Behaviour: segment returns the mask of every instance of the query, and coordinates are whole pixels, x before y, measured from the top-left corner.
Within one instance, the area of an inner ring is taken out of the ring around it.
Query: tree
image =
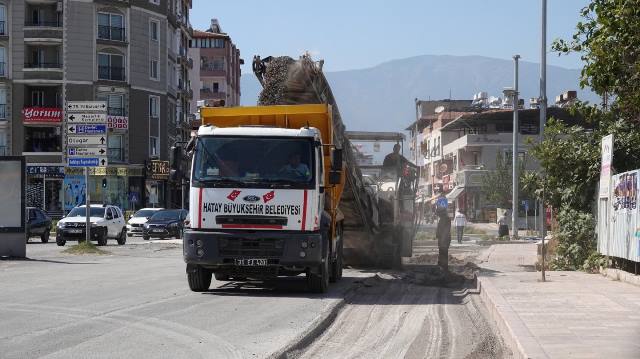
[[[605,107],[608,98],[614,98],[616,107],[624,118],[637,122],[640,117],[640,49],[640,2],[636,0],[592,0],[589,5],[581,10],[582,21],[578,22],[575,33],[570,41],[559,39],[552,44],[552,49],[561,54],[575,52],[580,53],[585,64],[581,72],[581,88],[588,87],[605,99]]]
[[[488,202],[495,205],[500,208],[511,208],[512,204],[512,156],[511,152],[507,152],[503,155],[499,153],[496,157],[496,170],[488,171],[483,175],[482,185],[482,189]],[[521,161],[518,164],[520,177],[519,180],[519,196],[521,200],[532,199],[532,191],[528,190],[532,187],[525,185],[525,179],[528,178],[528,173],[525,169],[527,164]]]

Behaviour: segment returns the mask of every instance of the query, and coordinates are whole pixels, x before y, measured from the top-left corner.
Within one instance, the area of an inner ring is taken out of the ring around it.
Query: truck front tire
[[[212,272],[208,270],[198,266],[191,266],[187,265],[187,274],[189,287],[192,291],[197,292],[204,292],[208,290],[210,286],[212,278]]]
[[[329,243],[323,244],[324,250],[322,261],[318,269],[318,273],[308,272],[307,277],[308,284],[311,291],[317,293],[324,293],[328,290],[330,277],[329,268],[330,257],[329,254]]]

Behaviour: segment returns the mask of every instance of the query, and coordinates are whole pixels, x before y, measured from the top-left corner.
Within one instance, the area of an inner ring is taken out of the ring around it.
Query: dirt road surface
[[[421,248],[417,248],[418,255],[407,262],[404,272],[379,273],[373,277],[363,280],[331,326],[305,349],[295,353],[291,353],[290,357],[311,358],[458,358],[511,358],[511,352],[503,347],[501,339],[495,334],[496,330],[486,319],[485,309],[478,296],[472,278],[476,268],[472,262],[480,249],[465,245],[452,247],[450,261],[452,274],[446,276],[434,265],[436,258],[434,243],[425,242]]]

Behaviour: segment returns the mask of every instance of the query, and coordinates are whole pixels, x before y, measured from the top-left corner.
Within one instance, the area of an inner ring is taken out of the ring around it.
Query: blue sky
[[[191,16],[192,25],[198,29],[207,29],[211,18],[218,18],[224,31],[228,33],[239,48],[246,63],[243,73],[249,73],[252,55],[298,55],[308,50],[317,58],[325,59],[325,71],[334,71],[365,68],[390,60],[426,54],[479,55],[506,59],[518,52],[524,61],[539,62],[540,14],[540,0],[326,0],[322,1],[286,0],[259,1],[255,0],[194,0]],[[548,45],[555,37],[570,38],[579,19],[579,12],[589,0],[548,0]],[[580,58],[576,55],[559,57],[551,52],[548,57],[548,64],[571,68],[581,68]]]

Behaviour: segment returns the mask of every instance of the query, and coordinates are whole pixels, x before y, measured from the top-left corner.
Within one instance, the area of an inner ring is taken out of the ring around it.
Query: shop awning
[[[464,190],[464,187],[460,187],[456,186],[451,192],[446,195],[447,198],[450,202],[455,200]]]

